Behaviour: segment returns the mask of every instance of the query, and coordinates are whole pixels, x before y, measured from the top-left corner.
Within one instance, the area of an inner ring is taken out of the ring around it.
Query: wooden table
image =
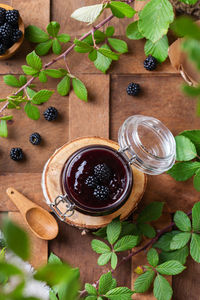
[[[117,140],[117,133],[120,126],[127,117],[134,114],[142,114],[156,117],[162,121],[170,128],[174,135],[185,129],[199,129],[200,119],[195,116],[195,101],[187,98],[181,93],[180,86],[184,82],[171,66],[168,60],[157,68],[155,72],[148,72],[143,68],[144,52],[144,41],[139,41],[127,41],[129,46],[129,53],[122,56],[118,62],[114,62],[107,75],[100,73],[85,56],[74,52],[69,55],[68,60],[71,71],[83,80],[88,88],[89,96],[89,102],[85,103],[77,99],[72,91],[68,97],[61,97],[55,91],[50,103],[41,106],[42,113],[49,105],[55,106],[59,111],[60,119],[54,123],[48,123],[42,118],[38,121],[29,120],[23,111],[14,112],[14,122],[9,126],[9,138],[1,139],[0,156],[0,192],[1,198],[0,207],[1,213],[11,211],[10,215],[21,222],[21,218],[15,207],[9,200],[5,193],[6,187],[13,186],[34,201],[47,208],[44,202],[40,182],[44,164],[55,149],[70,140],[78,137],[96,135]],[[70,0],[66,1],[58,0],[4,0],[3,2],[18,9],[26,25],[33,24],[45,28],[50,20],[60,21],[62,32],[68,33],[72,36],[72,40],[88,30],[86,25],[70,19],[70,14],[80,6],[91,4],[95,1]],[[98,267],[96,263],[98,257],[91,249],[90,243],[93,237],[91,233],[82,236],[80,230],[59,222],[60,230],[59,236],[54,240],[48,243],[48,251],[54,253],[74,266],[80,267],[82,282],[91,282],[99,276],[102,271],[106,271],[108,267]],[[149,177],[147,189],[142,201],[140,207],[152,201],[165,201],[171,213],[178,209],[189,210],[195,202],[200,199],[199,193],[194,190],[191,179],[185,183],[176,182],[166,174],[159,176]],[[185,298],[192,300],[199,300],[200,290],[199,279],[200,267],[189,259],[187,265],[187,270],[173,279],[174,300],[181,300]],[[0,63],[1,68],[0,89],[2,98],[12,92],[13,88],[6,86],[3,82],[3,74],[22,74],[21,65],[25,63],[25,55],[34,48],[26,40],[19,52],[10,60]],[[34,256],[31,261],[36,267],[47,259],[47,243],[32,237],[34,246]],[[131,287],[131,262],[128,262],[115,273],[119,284]],[[26,160],[20,164],[9,159],[9,151],[11,147],[21,146],[26,154]],[[141,96],[133,98],[127,95],[126,90],[128,83],[133,81],[140,83],[142,90]],[[28,140],[30,134],[37,131],[43,136],[43,144],[39,147],[32,146]],[[132,21],[114,19],[117,36],[124,36],[125,26]],[[46,88],[54,89],[57,80],[49,79]],[[133,299],[153,299],[152,296],[145,295],[139,296],[135,295]],[[49,61],[53,55],[49,54],[43,61]],[[63,62],[59,62],[56,66],[64,66]],[[38,87],[45,87],[39,83]]]

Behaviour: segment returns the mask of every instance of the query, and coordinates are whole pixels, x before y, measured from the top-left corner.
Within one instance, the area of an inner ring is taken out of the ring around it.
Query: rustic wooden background
[[[12,186],[40,205],[47,208],[44,202],[40,182],[44,164],[55,149],[70,140],[82,136],[89,136],[96,135],[117,140],[117,133],[120,126],[127,117],[134,114],[142,114],[156,117],[165,123],[175,135],[182,130],[199,128],[200,120],[195,114],[195,102],[183,95],[180,88],[183,81],[170,64],[168,60],[157,68],[156,72],[148,72],[143,68],[144,52],[144,41],[128,41],[129,53],[122,56],[118,62],[114,62],[107,75],[103,74],[97,70],[84,54],[72,53],[68,56],[68,63],[72,72],[81,78],[85,83],[89,92],[89,103],[84,103],[77,99],[72,91],[68,97],[61,97],[55,92],[50,103],[41,106],[41,113],[50,105],[55,106],[59,111],[60,116],[58,121],[51,123],[47,122],[42,118],[38,121],[29,120],[23,111],[14,112],[14,122],[9,125],[9,138],[1,139],[0,154],[0,212],[10,212],[11,217],[23,224],[20,215],[5,193],[7,187]],[[98,267],[96,263],[98,257],[91,249],[90,244],[93,234],[81,235],[80,230],[59,222],[60,232],[57,238],[48,244],[32,236],[33,246],[32,264],[37,267],[47,260],[47,248],[74,266],[80,267],[82,282],[93,282],[102,271],[106,271],[107,267]],[[71,19],[70,14],[78,7],[95,3],[91,0],[51,0],[2,0],[2,3],[8,4],[19,10],[26,26],[30,24],[38,25],[44,29],[50,20],[58,21],[61,25],[61,31],[70,34],[72,38],[77,37],[88,30],[88,26]],[[178,209],[189,210],[200,197],[194,189],[191,181],[178,183],[165,174],[160,176],[149,177],[147,189],[142,201],[140,207],[151,201],[166,201],[169,213],[172,213]],[[189,259],[187,265],[187,270],[173,279],[174,300],[181,300],[185,298],[192,300],[199,300],[200,290],[199,279],[200,267]],[[22,47],[14,57],[6,61],[0,63],[0,85],[1,97],[6,96],[14,90],[3,83],[3,74],[22,74],[21,65],[25,63],[25,55],[34,48],[26,40]],[[131,287],[131,273],[131,262],[127,262],[116,274],[119,284]],[[21,163],[17,163],[9,159],[9,153],[10,147],[23,147],[27,159]],[[126,94],[126,86],[133,81],[139,83],[142,89],[141,96],[133,98]],[[38,147],[32,146],[28,140],[30,133],[39,131],[43,139],[43,144]],[[116,25],[116,35],[124,36],[125,26],[133,20],[115,20],[110,23]],[[45,86],[49,89],[55,89],[56,80],[49,79]],[[152,295],[134,295],[134,299],[154,299]],[[145,259],[141,257],[133,261],[133,267]],[[54,56],[51,54],[43,58],[45,63]],[[63,62],[58,62],[57,66],[64,66]],[[40,82],[37,87],[43,87]]]

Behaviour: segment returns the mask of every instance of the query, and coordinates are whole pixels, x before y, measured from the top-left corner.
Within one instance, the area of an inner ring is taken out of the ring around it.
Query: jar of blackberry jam
[[[62,194],[57,196],[55,200],[49,205],[56,214],[62,220],[73,215],[74,210],[86,215],[97,216],[101,216],[113,213],[126,203],[133,187],[134,179],[132,168],[133,167],[144,173],[151,175],[157,175],[165,172],[171,168],[175,161],[176,146],[174,137],[167,127],[158,120],[154,118],[140,115],[136,115],[128,118],[123,124],[119,130],[118,137],[118,142],[119,146],[117,150],[105,144],[93,144],[87,145],[78,149],[68,157],[63,166],[60,175],[60,182]],[[59,209],[59,203],[64,203],[67,209],[63,214]],[[44,186],[43,187],[44,195],[47,196]],[[43,173],[43,178],[46,171],[46,167]]]

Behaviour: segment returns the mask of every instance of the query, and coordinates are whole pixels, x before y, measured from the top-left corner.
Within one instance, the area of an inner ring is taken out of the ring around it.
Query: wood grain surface
[[[6,187],[13,186],[32,200],[46,208],[40,184],[42,170],[45,162],[56,149],[68,141],[75,138],[95,134],[117,141],[117,133],[120,126],[127,117],[133,114],[142,114],[157,117],[176,134],[182,130],[189,129],[198,129],[200,125],[200,119],[195,116],[195,101],[183,95],[180,88],[183,81],[176,71],[170,64],[168,59],[153,72],[148,72],[143,68],[144,52],[144,40],[132,41],[125,39],[128,43],[129,53],[121,56],[119,61],[113,63],[107,75],[100,73],[88,59],[87,54],[71,53],[68,58],[68,63],[73,74],[79,77],[86,83],[89,93],[89,103],[82,103],[72,92],[69,97],[61,97],[55,92],[49,104],[43,104],[40,108],[42,114],[49,105],[55,106],[59,111],[59,119],[55,122],[50,123],[45,121],[43,117],[38,121],[29,120],[22,111],[13,112],[14,120],[9,126],[9,139],[1,139],[0,156],[0,211],[16,211],[14,205],[10,202],[5,193]],[[90,29],[87,25],[71,19],[70,16],[73,11],[80,6],[94,4],[93,0],[70,0],[66,1],[58,0],[9,0],[2,0],[2,2],[19,9],[26,25],[33,24],[45,28],[50,18],[61,23],[61,32],[69,33],[74,39]],[[92,282],[97,279],[102,271],[106,271],[107,267],[98,267],[96,261],[98,256],[91,250],[90,243],[93,237],[91,233],[84,235],[77,229],[60,222],[60,232],[57,238],[49,243],[49,249],[74,266],[80,267],[82,281]],[[192,207],[193,203],[200,199],[199,193],[194,190],[191,180],[183,183],[177,182],[165,174],[160,176],[149,177],[147,189],[139,208],[152,201],[166,201],[170,212],[180,209],[187,211]],[[192,300],[199,300],[199,285],[198,275],[200,271],[200,266],[188,260],[188,269],[173,279],[174,300],[182,300],[186,298]],[[14,90],[3,83],[3,75],[8,73],[17,74],[22,74],[21,64],[25,64],[25,56],[34,49],[34,45],[25,41],[17,54],[7,61],[0,63],[0,83],[1,97],[6,96]],[[129,261],[115,273],[120,285],[131,286],[131,263]],[[26,154],[26,160],[20,164],[9,159],[9,148],[21,146]],[[141,96],[133,98],[126,94],[126,88],[129,82],[138,82],[141,86]],[[125,32],[124,25],[133,22],[128,18],[123,20],[114,20],[116,27],[116,34],[121,38]],[[28,140],[30,134],[37,131],[42,135],[43,145],[36,147],[32,146]],[[49,79],[47,83],[43,85],[39,83],[38,88],[54,89],[58,81]],[[47,62],[53,58],[53,54],[49,54],[42,61]],[[64,61],[59,61],[54,67],[64,67]],[[41,262],[36,254],[34,262],[37,266]],[[42,253],[47,254],[46,243],[42,249]],[[14,213],[15,214],[19,220],[21,215]],[[38,240],[34,245],[41,245]],[[98,0],[94,3],[102,2]],[[106,15],[110,14],[106,10]],[[142,299],[146,300],[145,295]]]

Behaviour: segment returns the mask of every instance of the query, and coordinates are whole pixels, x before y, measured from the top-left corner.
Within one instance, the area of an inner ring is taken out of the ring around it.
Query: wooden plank
[[[26,224],[24,220],[19,212],[9,212],[9,216],[13,221],[17,223],[24,228],[27,232],[29,236],[31,244],[31,253],[30,264],[35,268],[37,268],[46,263],[48,258],[48,245],[47,241],[40,239],[33,234],[30,230]]]
[[[16,189],[20,192],[22,193],[34,202],[40,205],[44,208],[49,210],[49,208],[45,202],[44,199],[41,187],[41,173],[2,173],[1,171],[0,176],[0,184],[0,211],[17,211],[17,209],[13,203],[10,200],[6,193],[6,191],[8,187],[12,187]]]
[[[19,10],[21,16],[26,27],[30,24],[37,26],[43,29],[45,29],[50,20],[50,0],[40,0],[37,4],[35,0],[11,0],[11,6],[18,10]]]
[[[147,261],[146,254],[149,249],[148,250],[140,253],[132,258],[132,263],[131,284],[133,291],[134,289],[134,283],[138,276],[134,271],[138,266],[148,265]],[[163,229],[165,227],[171,223],[171,218],[169,213],[164,213],[161,218],[153,224],[157,230]],[[140,294],[138,293],[134,294],[133,299],[136,300],[154,300],[155,298],[152,290],[151,288],[148,292]],[[145,245],[148,241],[146,238],[145,240],[140,246],[135,248],[136,251],[138,249]],[[171,285],[172,283],[172,276],[168,276],[167,278],[170,283]]]
[[[200,125],[200,120],[196,115],[196,102],[193,100],[186,97],[181,90],[182,79],[178,76],[161,76],[151,75],[151,77],[146,75],[135,75],[119,76],[113,75],[111,79],[111,105],[110,109],[111,117],[111,138],[117,141],[118,130],[125,119],[132,115],[139,114],[156,117],[162,121],[172,132],[175,135],[186,129],[197,129]],[[147,188],[142,203],[148,203],[152,201],[166,201],[171,212],[181,209],[188,211],[196,201],[200,200],[200,195],[193,187],[192,181],[182,182],[177,182],[167,174],[164,174],[160,176],[149,176]],[[128,96],[126,92],[126,88],[129,82],[138,82],[141,86],[141,94],[137,97]]]
[[[71,93],[69,97],[69,117],[70,121],[69,126],[69,140],[84,136],[98,136],[108,138],[109,136],[109,83],[110,83],[108,75],[96,75],[92,74],[79,77],[83,80],[87,87],[88,91],[89,102],[87,104],[83,101],[76,101],[76,97],[74,93]]]

